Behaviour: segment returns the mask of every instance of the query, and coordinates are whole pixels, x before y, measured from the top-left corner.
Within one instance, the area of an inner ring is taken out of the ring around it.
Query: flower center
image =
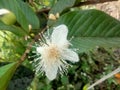
[[[45,48],[45,58],[47,59],[51,59],[49,60],[53,59],[51,60],[56,60],[60,57],[60,53],[57,46],[52,44],[53,45],[49,45],[49,46]]]

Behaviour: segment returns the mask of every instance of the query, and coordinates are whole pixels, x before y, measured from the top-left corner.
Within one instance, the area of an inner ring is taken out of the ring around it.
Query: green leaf
[[[89,84],[85,84],[87,85],[84,85],[83,90],[88,90]]]
[[[95,10],[91,10],[75,11],[67,13],[60,17],[56,24],[57,25],[63,24],[67,25],[69,29],[69,34],[68,36],[69,40],[72,36],[74,37],[71,42],[73,43],[73,46],[78,48],[79,49],[78,52],[83,52],[88,51],[96,47],[97,46],[115,47],[119,47],[120,45],[120,22],[112,17],[108,15],[101,11]]]
[[[32,29],[38,29],[39,27],[39,21],[36,15],[33,11],[29,6],[28,4],[23,2],[24,1],[18,0],[17,1],[20,7],[26,18],[28,22],[28,23],[32,25]]]
[[[75,48],[79,48],[79,51],[78,52],[80,53],[88,51],[98,47],[98,46],[107,48],[114,47],[119,47],[120,45],[120,38],[118,37],[114,37],[108,38],[110,37],[106,38],[103,37],[104,38],[100,37],[77,37],[79,38],[74,38],[71,42],[74,46]]]
[[[6,30],[11,32],[17,35],[18,36],[25,36],[26,34],[26,32],[23,32],[25,31],[20,28],[13,25],[9,26],[11,25],[7,25],[0,21],[0,30]]]
[[[73,6],[74,5],[76,0],[59,0],[53,7],[50,11],[49,14],[53,14],[56,15],[56,13],[60,13],[59,14],[64,10],[68,8]],[[50,26],[54,24],[52,23],[56,22],[52,20],[48,20],[48,25]]]
[[[49,14],[52,13],[53,14],[60,13],[64,10],[68,8],[73,6],[74,5],[76,0],[59,0],[53,7],[50,11]]]
[[[65,85],[69,84],[69,81],[67,76],[63,76],[61,79],[62,84]]]
[[[25,15],[24,14],[21,9],[21,8],[16,0],[0,0],[0,8],[4,8],[9,10],[15,14],[17,20],[20,24],[26,31],[27,33],[28,31],[28,22]]]
[[[15,71],[17,67],[18,63],[16,62],[13,63],[0,67],[0,90],[6,90],[7,87],[9,82]]]

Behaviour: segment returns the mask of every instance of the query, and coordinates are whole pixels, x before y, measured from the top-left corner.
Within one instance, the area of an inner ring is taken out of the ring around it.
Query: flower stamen
[[[62,77],[63,74],[67,74],[67,70],[69,66],[70,66],[66,60],[73,62],[78,62],[79,60],[79,58],[76,52],[75,52],[71,49],[69,49],[69,45],[73,45],[67,40],[68,29],[66,25],[61,25],[59,26],[54,28],[54,29],[51,35],[49,36],[48,34],[47,36],[44,34],[40,34],[40,39],[38,44],[36,44],[37,48],[36,46],[36,54],[38,57],[33,61],[37,64],[35,65],[36,69],[36,74],[39,75],[41,73],[45,73],[45,74],[48,78],[48,79],[52,80],[55,79],[56,76],[58,72],[59,72]]]

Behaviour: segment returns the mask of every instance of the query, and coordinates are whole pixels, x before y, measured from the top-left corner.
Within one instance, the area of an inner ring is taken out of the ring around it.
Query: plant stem
[[[119,72],[120,72],[120,67],[119,67],[113,71],[100,79],[88,87],[88,90],[92,89],[92,88],[101,83],[107,79],[111,77]]]
[[[38,33],[30,43],[21,57],[19,61],[19,65],[20,64],[26,59],[27,55],[30,51],[32,47],[32,45],[36,42],[34,41],[38,40],[40,37]],[[40,33],[42,33],[47,29],[47,25],[44,29],[42,29]]]

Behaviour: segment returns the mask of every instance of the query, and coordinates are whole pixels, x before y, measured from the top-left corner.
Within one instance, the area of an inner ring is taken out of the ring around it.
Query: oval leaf
[[[17,19],[17,20],[26,31],[28,30],[28,23],[26,18],[25,17],[25,16],[21,10],[18,3],[17,4],[16,0],[11,0],[13,1],[9,0],[0,0],[0,8],[4,8],[9,10],[14,13]],[[6,4],[6,2],[7,2],[7,3]]]
[[[0,67],[0,90],[6,90],[7,87],[9,82],[15,71],[17,67],[18,63],[16,62],[13,63]]]
[[[18,3],[21,8],[21,9],[24,14],[26,18],[30,25],[31,24],[32,25],[32,29],[38,29],[39,27],[39,21],[36,15],[33,11],[29,6],[28,4],[20,0],[17,0]]]
[[[77,52],[84,52],[92,49],[96,47],[97,46],[101,46],[114,47],[118,46],[119,48],[120,40],[120,22],[107,14],[104,13],[104,12],[96,10],[91,10],[75,11],[67,13],[60,17],[56,24],[57,25],[63,24],[67,25],[70,31],[69,32],[69,36],[67,37],[71,38],[72,36],[74,37],[71,42],[72,42],[74,46],[78,48],[80,50]]]

